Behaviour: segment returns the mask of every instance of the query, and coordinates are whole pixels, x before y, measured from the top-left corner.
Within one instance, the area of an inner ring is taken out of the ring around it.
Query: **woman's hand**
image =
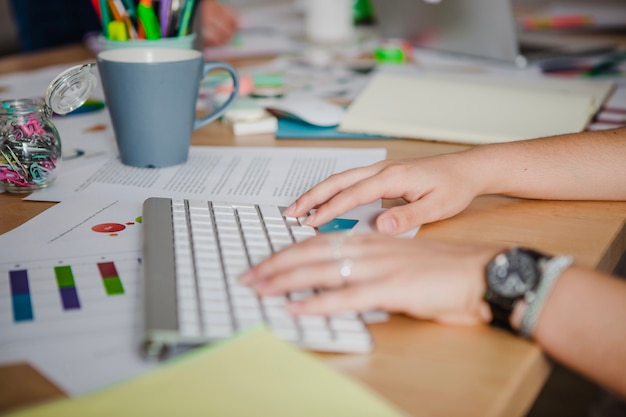
[[[388,209],[377,218],[376,227],[379,232],[390,234],[399,234],[417,226],[454,216],[466,208],[481,190],[482,185],[478,181],[475,169],[467,164],[464,152],[425,158],[395,161],[385,160],[366,167],[352,169],[329,177],[302,195],[287,210],[285,214],[296,217],[302,217],[313,208],[318,209],[306,219],[306,224],[315,227],[322,225],[339,215],[359,205],[370,203],[381,198],[389,199],[403,198],[408,204]]]
[[[199,5],[199,10],[202,29],[201,28],[203,46],[211,46],[222,45],[228,42],[235,34],[238,29],[239,24],[236,12],[229,6],[214,0],[203,0]]]
[[[380,234],[347,235],[335,233],[317,236],[289,247],[262,262],[242,276],[243,282],[253,287],[263,296],[281,294],[288,291],[316,288],[326,288],[319,294],[306,300],[289,304],[290,311],[295,314],[327,315],[345,311],[383,310],[402,313],[419,318],[454,324],[470,324],[490,321],[491,315],[488,305],[483,300],[486,286],[484,275],[485,266],[502,248],[485,246],[456,244],[424,239],[403,239]]]

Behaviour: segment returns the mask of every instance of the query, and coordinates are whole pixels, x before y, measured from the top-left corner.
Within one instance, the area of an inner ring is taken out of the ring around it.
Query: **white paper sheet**
[[[342,148],[284,148],[204,147],[192,147],[188,161],[184,164],[172,167],[155,169],[130,167],[122,164],[116,157],[94,158],[93,163],[79,171],[60,172],[59,177],[49,188],[32,193],[26,200],[47,201],[61,201],[76,193],[87,189],[94,183],[129,186],[150,190],[154,195],[189,196],[202,196],[207,199],[241,202],[260,199],[263,204],[288,205],[305,191],[330,175],[350,168],[371,164],[385,158],[386,150],[381,148],[364,149]]]

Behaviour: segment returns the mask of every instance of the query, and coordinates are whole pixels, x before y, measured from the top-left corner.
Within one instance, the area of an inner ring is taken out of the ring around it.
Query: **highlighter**
[[[127,29],[123,22],[115,20],[108,23],[108,29],[109,39],[117,41],[124,41],[128,40]]]
[[[137,7],[138,16],[146,35],[146,39],[150,40],[161,39],[161,34],[158,19],[153,9],[151,0],[140,0],[140,1]]]

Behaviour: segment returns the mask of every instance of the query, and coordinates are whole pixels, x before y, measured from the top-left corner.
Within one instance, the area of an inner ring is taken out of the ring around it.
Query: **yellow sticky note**
[[[367,388],[330,368],[313,356],[277,338],[266,328],[257,328],[225,342],[209,347],[203,347],[142,376],[80,398],[63,400],[15,413],[13,417],[38,416],[137,416],[141,415],[160,416],[227,416],[318,417],[322,416],[361,417],[402,417],[402,413]]]

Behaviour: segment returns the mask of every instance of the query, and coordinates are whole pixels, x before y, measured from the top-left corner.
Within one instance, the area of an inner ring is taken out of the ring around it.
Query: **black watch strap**
[[[491,326],[497,327],[508,331],[515,332],[510,323],[510,317],[511,313],[509,309],[506,309],[499,305],[493,303],[489,303],[490,308],[492,313],[492,319],[490,323]]]

